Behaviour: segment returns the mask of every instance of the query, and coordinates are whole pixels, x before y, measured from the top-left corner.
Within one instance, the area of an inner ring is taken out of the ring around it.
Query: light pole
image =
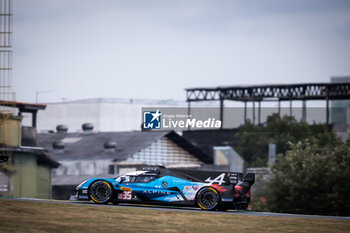
[[[36,103],[38,103],[38,96],[39,94],[53,92],[50,90],[47,90],[43,91],[36,91]]]

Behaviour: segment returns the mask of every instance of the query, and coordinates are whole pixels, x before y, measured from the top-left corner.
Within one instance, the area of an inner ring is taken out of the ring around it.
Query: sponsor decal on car
[[[168,186],[168,183],[164,181],[163,180],[162,185],[164,188]]]
[[[213,187],[220,192],[220,193],[225,192],[228,190],[226,189],[222,186],[215,184],[213,184],[209,186]]]
[[[184,191],[190,190],[188,191],[197,190],[198,190],[198,185],[187,185],[185,186],[184,187]]]
[[[211,177],[208,178],[204,181],[210,184],[218,183],[219,185],[223,185],[221,184],[225,183],[224,177],[225,179],[225,173],[222,173],[214,179],[211,179]]]
[[[143,193],[146,194],[156,194],[167,195],[171,195],[171,192],[167,191],[160,191],[154,190],[152,191],[148,190],[144,190]]]
[[[79,195],[79,198],[82,199],[88,199],[88,196],[86,195]]]
[[[132,189],[127,187],[121,187],[120,190],[125,191],[132,191]]]
[[[118,199],[123,200],[131,200],[132,198],[132,191],[123,191],[122,193],[118,193]]]

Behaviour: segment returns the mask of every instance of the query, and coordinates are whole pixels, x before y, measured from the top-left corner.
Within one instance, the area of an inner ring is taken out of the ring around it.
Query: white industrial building
[[[142,107],[146,108],[178,107],[187,108],[189,104],[185,101],[165,100],[120,99],[118,98],[97,98],[93,99],[87,99],[50,103],[46,103],[46,111],[38,112],[37,119],[37,128],[38,132],[42,132],[55,131],[57,125],[63,124],[68,127],[68,132],[81,132],[81,124],[88,122],[94,124],[94,131],[99,132],[111,132],[141,130],[141,115]],[[236,128],[243,123],[244,110],[241,103],[236,103],[233,101],[226,101],[225,106],[223,128]],[[312,108],[308,113],[308,122],[324,122],[325,118],[324,109],[320,108]],[[197,102],[191,103],[191,107],[211,107],[214,115],[218,117],[219,112],[218,103],[214,101],[210,102]],[[262,112],[262,119],[278,110],[274,107],[266,106]],[[31,126],[31,116],[24,114],[22,124],[27,126]],[[297,120],[301,115],[301,108],[294,108],[293,113]],[[289,109],[281,109],[282,114],[288,114]],[[248,108],[247,112],[248,116],[252,116],[252,109]],[[193,113],[196,110],[192,109]]]
[[[51,103],[47,103],[46,111],[39,112],[37,116],[38,120],[37,129],[40,132],[55,130],[57,125],[63,124],[68,127],[68,132],[81,132],[81,125],[86,122],[91,122],[94,126],[94,131],[99,132],[111,132],[122,131],[141,130],[141,111],[142,107],[171,107],[175,106],[180,107],[184,107],[188,105],[185,101],[163,100],[147,100],[127,99],[105,98],[98,98],[96,99],[89,99]],[[31,118],[24,114],[23,125],[31,125]]]

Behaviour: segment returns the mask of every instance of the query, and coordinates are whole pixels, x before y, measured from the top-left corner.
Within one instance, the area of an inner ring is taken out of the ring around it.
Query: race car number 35
[[[125,200],[131,200],[132,198],[132,191],[123,191],[123,192],[118,194],[118,199]]]

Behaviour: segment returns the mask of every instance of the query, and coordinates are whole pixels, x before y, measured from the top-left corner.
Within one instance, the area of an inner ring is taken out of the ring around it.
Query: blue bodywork
[[[100,204],[111,202],[116,203],[123,202],[132,203],[169,204],[195,206],[197,205],[203,209],[227,209],[231,208],[240,209],[247,209],[250,199],[250,189],[255,179],[255,175],[248,173],[243,179],[241,173],[213,171],[204,171],[174,170],[163,168],[146,168],[141,171],[130,172],[115,178],[95,178],[86,180],[76,187],[78,200],[90,200]]]
[[[207,186],[208,184],[200,182],[193,182],[175,177],[171,176],[164,176],[148,183],[132,183],[128,182],[122,183],[117,182],[115,178],[93,178],[88,180],[84,183],[76,188],[78,192],[78,196],[81,200],[85,199],[89,200],[91,199],[88,195],[88,190],[91,184],[96,181],[101,180],[106,181],[112,185],[115,192],[120,193],[126,191],[132,191],[133,196],[135,196],[139,199],[143,200],[167,202],[188,201],[193,201],[196,193],[200,187]],[[169,190],[169,187],[175,188],[176,186],[177,190]],[[82,190],[86,190],[84,194]],[[132,200],[136,200],[133,197]]]

